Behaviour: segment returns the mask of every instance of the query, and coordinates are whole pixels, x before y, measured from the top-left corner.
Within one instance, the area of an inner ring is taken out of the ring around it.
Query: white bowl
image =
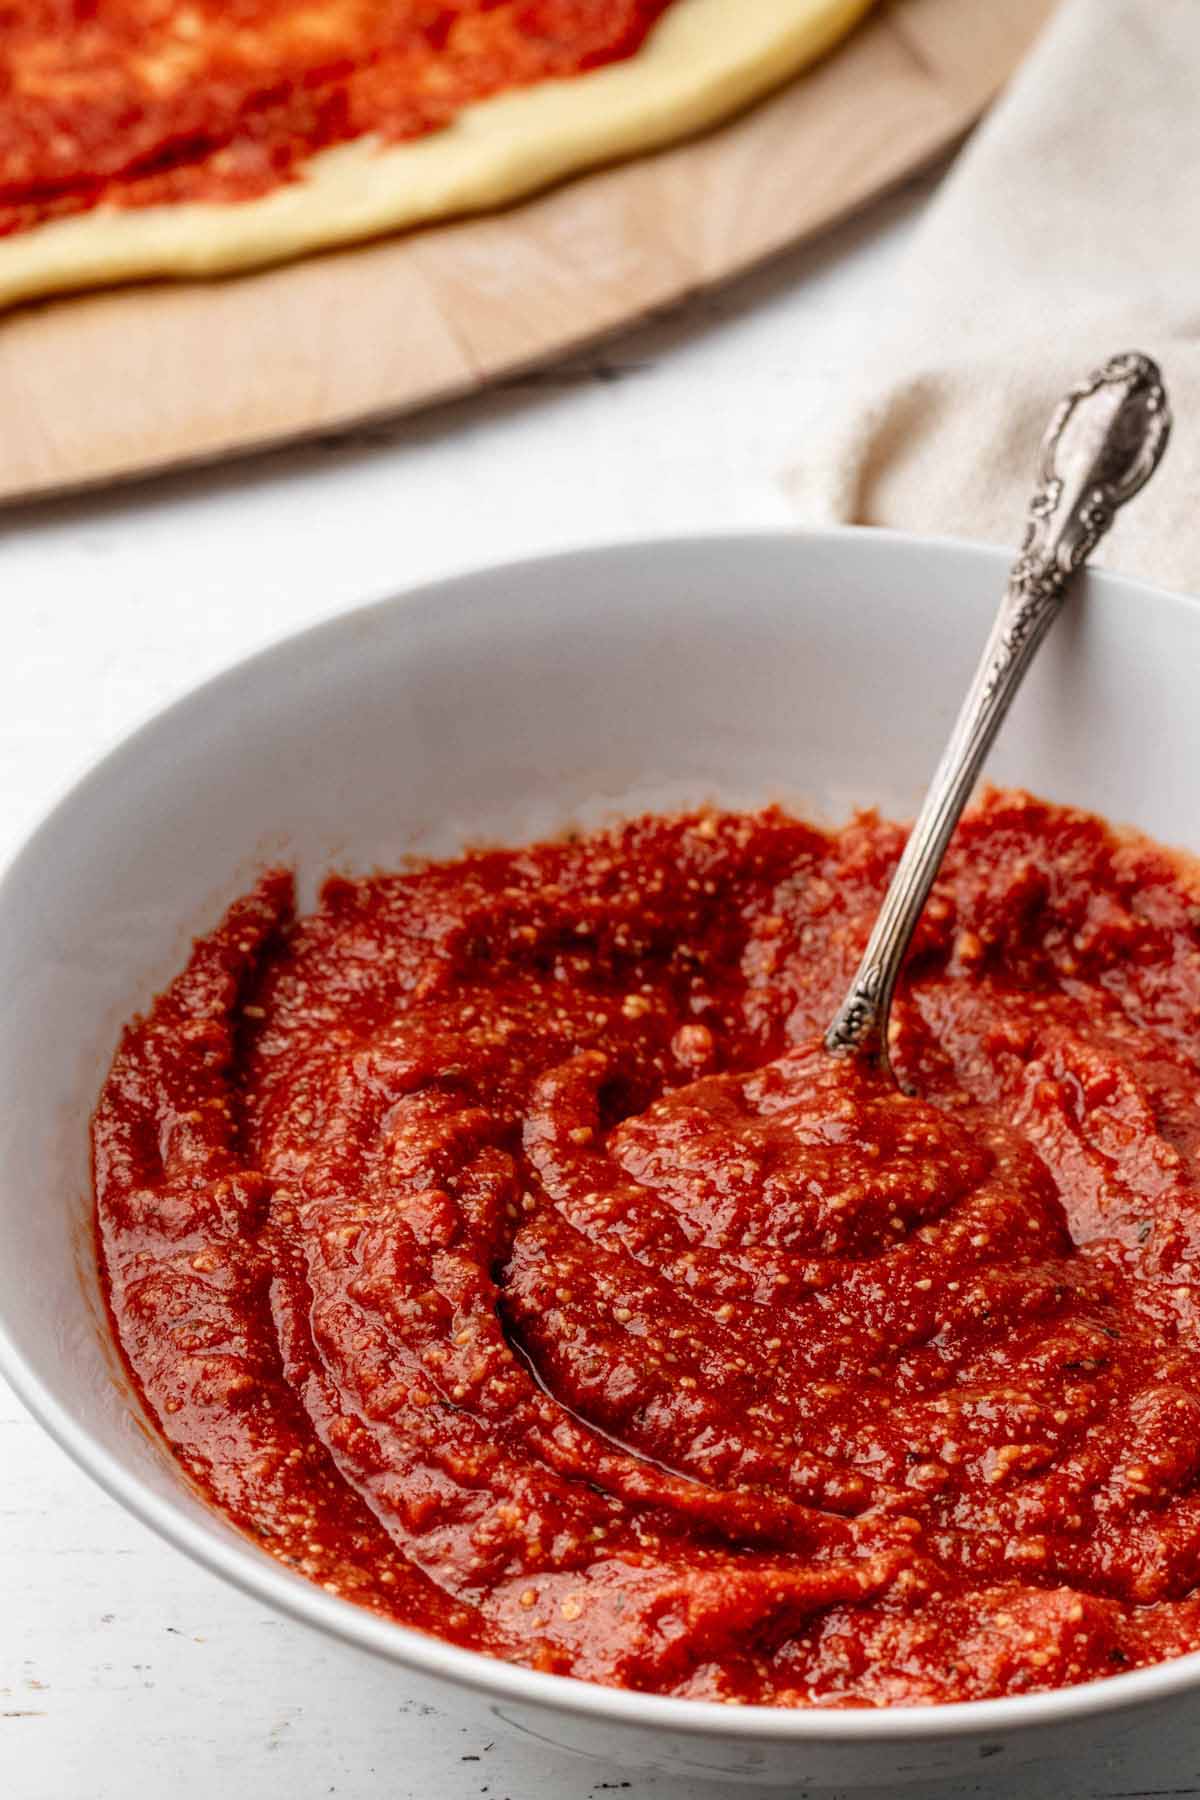
[[[105,1333],[90,1232],[87,1121],[120,1026],[182,964],[189,943],[267,858],[293,859],[309,896],[325,869],[383,865],[412,850],[450,851],[467,839],[514,840],[613,811],[714,798],[737,804],[781,797],[808,815],[838,819],[856,802],[911,814],[937,755],[1001,589],[1007,561],[998,551],[870,533],[721,537],[594,550],[470,575],[337,618],[249,660],[169,709],[112,753],[58,805],[8,869],[0,893],[0,1367],[56,1440],[119,1501],[187,1553],[263,1601],[351,1647],[397,1664],[397,1681],[550,1743],[633,1766],[818,1788],[983,1773],[1154,1725],[1154,1715],[1200,1685],[1200,1655],[1063,1692],[927,1709],[787,1712],[648,1697],[529,1672],[391,1625],[303,1581],[236,1534],[193,1495],[139,1417]],[[990,773],[1200,851],[1200,605],[1106,575],[1095,579],[1054,631],[1001,739]]]

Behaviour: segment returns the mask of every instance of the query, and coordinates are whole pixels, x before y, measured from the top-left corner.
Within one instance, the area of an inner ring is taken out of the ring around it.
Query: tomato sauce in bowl
[[[957,832],[897,993],[891,1053],[912,1094],[819,1048],[903,844],[903,830],[871,814],[826,833],[776,811],[641,818],[599,834],[325,885],[317,910],[296,918],[290,875],[268,873],[195,948],[187,967],[123,1037],[92,1123],[97,1223],[112,1323],[138,1390],[191,1479],[264,1548],[339,1595],[452,1640],[528,1666],[650,1692],[782,1706],[876,1706],[976,1699],[1070,1685],[1200,1648],[1200,1281],[1191,1273],[1200,1239],[1200,888],[1177,857],[1080,813],[1003,791],[989,795]]]

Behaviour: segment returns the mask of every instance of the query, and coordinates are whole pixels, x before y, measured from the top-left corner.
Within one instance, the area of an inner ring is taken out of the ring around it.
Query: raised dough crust
[[[449,127],[425,137],[390,146],[371,136],[321,152],[308,164],[303,178],[256,200],[125,209],[109,205],[0,239],[0,306],[60,291],[156,276],[208,276],[252,268],[456,215],[498,207],[586,167],[666,145],[725,118],[793,75],[832,46],[872,4],[872,0],[676,0],[636,56],[585,74],[495,96],[465,108]]]

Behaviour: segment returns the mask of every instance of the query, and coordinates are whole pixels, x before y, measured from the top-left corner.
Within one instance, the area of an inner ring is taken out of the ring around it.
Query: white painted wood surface
[[[4,652],[0,659],[0,855],[6,855],[57,791],[108,742],[199,678],[282,633],[346,605],[464,565],[590,540],[723,525],[777,525],[791,520],[786,472],[820,431],[819,409],[829,381],[887,308],[889,274],[924,200],[925,183],[817,246],[574,367],[405,425],[223,472],[0,516],[0,591],[4,598]],[[672,1800],[720,1790],[587,1765],[466,1731],[450,1706],[435,1714],[406,1701],[402,1675],[345,1664],[337,1651],[232,1592],[157,1541],[76,1472],[0,1384],[0,1800],[213,1800],[320,1800]],[[1024,1800],[1181,1800],[1200,1793],[1200,1706],[1151,1743],[1134,1733],[1118,1756],[1071,1770],[1033,1768],[1020,1787]],[[999,1799],[982,1765],[979,1781],[955,1792]]]

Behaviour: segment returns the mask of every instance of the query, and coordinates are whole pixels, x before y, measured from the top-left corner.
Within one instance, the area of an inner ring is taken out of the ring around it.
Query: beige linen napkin
[[[1200,0],[1065,0],[1014,83],[957,162],[918,232],[871,349],[831,403],[836,425],[787,482],[807,522],[847,521],[1011,543],[1018,537],[1040,436],[1053,405],[1070,384],[1115,351],[1141,348],[1162,364],[1177,424],[1165,461],[1150,487],[1123,513],[1098,559],[1145,579],[1200,592]]]

